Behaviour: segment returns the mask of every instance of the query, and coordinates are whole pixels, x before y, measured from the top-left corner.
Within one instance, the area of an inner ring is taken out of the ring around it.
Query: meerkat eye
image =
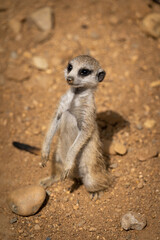
[[[73,66],[69,63],[67,67],[68,72],[70,72],[73,68]]]
[[[92,70],[91,70],[83,68],[84,69],[80,69],[78,73],[78,75],[83,76],[84,76],[84,77],[89,75],[94,71]]]

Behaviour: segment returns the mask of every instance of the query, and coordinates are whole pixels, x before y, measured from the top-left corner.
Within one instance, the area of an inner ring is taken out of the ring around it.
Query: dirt
[[[147,14],[160,11],[160,5],[150,0],[141,1],[137,0],[126,1],[122,0],[117,1],[105,0],[68,1],[34,0],[22,1],[0,0],[0,7],[0,101],[0,156],[0,239],[6,240],[27,239],[51,240],[56,239],[64,239],[137,240],[145,240],[160,239],[160,153],[146,155],[146,149],[160,151],[160,87],[157,83],[160,79],[160,39],[156,39],[146,35],[142,30],[140,26],[142,20]],[[114,154],[109,156],[110,162],[109,170],[115,179],[114,184],[96,201],[91,200],[83,185],[71,194],[68,190],[72,183],[69,179],[55,184],[48,189],[49,198],[45,205],[35,216],[25,217],[17,216],[11,212],[6,202],[7,194],[14,189],[38,183],[39,179],[48,176],[51,170],[50,162],[45,169],[40,167],[40,157],[13,148],[12,142],[17,141],[40,147],[42,143],[51,117],[59,101],[60,97],[68,88],[63,75],[63,71],[70,59],[81,54],[90,54],[99,61],[107,73],[105,80],[100,84],[96,94],[96,102],[101,138],[109,142],[110,147],[112,143],[117,142],[124,145],[127,150],[125,155]],[[27,19],[30,14],[40,8],[50,6],[54,14],[54,26],[50,33],[44,36],[36,26]],[[134,230],[126,231],[121,228],[120,221],[122,216],[129,211],[145,214],[147,221],[147,226],[141,231]],[[32,63],[33,56],[40,56],[46,59],[49,66],[47,70],[37,70]],[[16,34],[10,27],[8,22],[12,19],[20,21],[21,27],[16,30]],[[139,157],[139,153],[143,155],[143,148],[145,156]]]

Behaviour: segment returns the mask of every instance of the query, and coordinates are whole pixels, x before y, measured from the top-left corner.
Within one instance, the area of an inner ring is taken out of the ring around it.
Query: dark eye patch
[[[94,71],[92,70],[83,68],[79,70],[78,75],[84,77],[89,75]]]
[[[69,63],[67,67],[68,74],[73,68],[72,64]]]

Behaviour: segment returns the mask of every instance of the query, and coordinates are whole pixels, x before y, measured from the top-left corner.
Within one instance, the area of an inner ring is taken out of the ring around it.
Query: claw
[[[90,199],[95,201],[99,199],[100,197],[100,196],[99,192],[92,192],[94,193],[90,193]]]
[[[65,170],[62,174],[61,179],[62,181],[66,179],[66,177],[67,179],[70,173],[70,170]]]
[[[49,159],[49,155],[43,155],[42,153],[41,160],[42,158],[41,166],[44,167],[45,167],[47,162]]]
[[[46,161],[42,161],[41,164],[42,167],[46,167]]]

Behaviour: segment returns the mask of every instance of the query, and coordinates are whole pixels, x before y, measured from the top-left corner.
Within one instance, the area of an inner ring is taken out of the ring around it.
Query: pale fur
[[[67,92],[61,99],[58,108],[49,128],[44,141],[42,149],[42,157],[44,166],[49,156],[52,139],[58,129],[59,136],[57,145],[53,159],[53,163],[52,176],[41,181],[41,185],[48,186],[55,182],[68,177],[72,179],[81,179],[88,192],[98,192],[107,188],[110,182],[106,168],[106,164],[101,151],[101,145],[96,119],[96,110],[94,98],[94,94],[98,83],[98,75],[102,70],[98,62],[90,56],[83,55],[75,58],[70,62],[74,68],[69,72],[65,69],[65,78],[72,77],[74,78],[74,83]],[[83,77],[79,76],[78,72],[80,68],[88,68],[94,70],[89,76]]]

